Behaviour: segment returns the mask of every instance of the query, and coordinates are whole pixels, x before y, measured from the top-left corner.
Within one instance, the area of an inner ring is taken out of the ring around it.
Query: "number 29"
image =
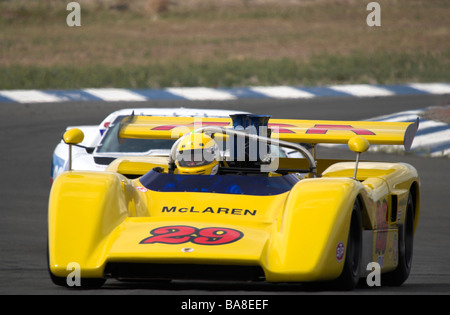
[[[149,233],[153,236],[143,239],[139,244],[153,244],[157,243],[170,244],[181,244],[189,242],[201,245],[222,245],[235,242],[242,238],[245,235],[240,231],[227,228],[215,227],[211,227],[200,229],[189,226],[167,226],[154,229]]]

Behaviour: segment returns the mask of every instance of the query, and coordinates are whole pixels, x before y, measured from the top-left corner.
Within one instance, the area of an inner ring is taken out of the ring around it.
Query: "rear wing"
[[[403,145],[406,151],[409,151],[418,128],[419,118],[414,122],[384,122],[362,121],[335,121],[280,119],[270,119],[267,126],[271,131],[271,137],[279,140],[297,143],[304,143],[317,144],[322,143],[347,144],[350,139],[356,135],[366,138],[370,144],[397,145]],[[174,117],[134,116],[129,116],[122,121],[119,133],[119,138],[150,139],[176,139],[190,132],[200,128],[213,126],[224,128],[236,128],[231,118]]]

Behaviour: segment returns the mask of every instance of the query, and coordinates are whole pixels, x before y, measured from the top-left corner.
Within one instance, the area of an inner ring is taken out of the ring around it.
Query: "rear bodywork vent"
[[[396,222],[398,219],[398,196],[394,194],[392,195],[391,196],[391,210],[390,221],[392,222]]]

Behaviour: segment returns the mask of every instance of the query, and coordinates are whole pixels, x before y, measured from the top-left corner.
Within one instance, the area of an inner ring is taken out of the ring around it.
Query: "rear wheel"
[[[398,264],[397,268],[393,271],[382,275],[382,284],[390,286],[399,286],[403,284],[409,276],[412,265],[413,249],[414,227],[414,204],[412,194],[410,193],[408,200],[406,212],[406,216],[405,221],[403,225],[399,227],[398,246]]]

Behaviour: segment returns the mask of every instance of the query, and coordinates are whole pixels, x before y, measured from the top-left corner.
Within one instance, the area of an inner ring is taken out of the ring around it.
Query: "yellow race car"
[[[53,184],[49,198],[48,231],[48,253],[50,277],[55,284],[70,287],[82,286],[91,287],[101,286],[109,278],[122,280],[143,279],[154,280],[169,279],[247,280],[276,282],[328,283],[342,289],[351,289],[374,269],[367,267],[377,265],[381,274],[381,285],[401,285],[408,277],[411,269],[414,234],[419,220],[420,204],[419,176],[413,166],[403,163],[371,162],[360,160],[360,155],[372,145],[402,145],[409,151],[418,127],[418,121],[411,123],[395,123],[363,121],[317,121],[282,119],[272,119],[268,116],[242,114],[224,118],[163,117],[131,116],[124,118],[117,135],[122,142],[132,138],[152,138],[177,139],[168,157],[122,157],[110,164],[106,171],[68,171],[61,174]],[[322,143],[346,143],[355,154],[355,159],[348,161],[318,158],[315,145]],[[304,158],[282,158],[273,153],[273,147],[283,147],[298,151]],[[63,137],[69,147],[83,140],[80,130],[71,129]]]

